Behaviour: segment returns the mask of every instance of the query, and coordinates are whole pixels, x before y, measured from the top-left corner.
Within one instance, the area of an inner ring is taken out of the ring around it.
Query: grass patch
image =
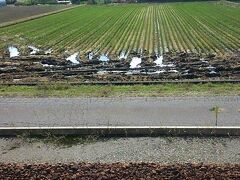
[[[30,144],[33,143],[39,142],[43,142],[45,144],[50,144],[58,147],[65,148],[71,147],[75,145],[84,144],[90,144],[95,143],[101,141],[106,141],[107,139],[108,138],[104,138],[97,135],[79,136],[73,136],[69,135],[63,136],[57,136],[50,133],[47,133],[40,136],[31,136],[31,135],[27,133],[25,134],[21,134],[17,136],[17,138]],[[20,145],[16,145],[14,144],[13,146],[9,147],[9,151],[10,150],[20,147]]]
[[[41,139],[37,139],[41,141],[42,141],[46,144],[52,144],[57,146],[58,147],[71,147],[75,145],[82,144],[89,144],[94,143],[100,141],[100,138],[96,136],[88,136],[84,137],[76,136],[49,136],[49,137]]]
[[[4,85],[0,86],[0,96],[5,97],[120,97],[124,96],[135,97],[150,97],[173,96],[205,96],[228,95],[240,95],[240,88],[239,84],[224,83],[218,84],[209,83],[205,84],[192,84],[185,83],[181,84],[173,84],[151,85],[128,85],[118,86],[110,85],[106,86],[102,85],[74,85],[60,84],[50,85],[26,86],[6,86]]]

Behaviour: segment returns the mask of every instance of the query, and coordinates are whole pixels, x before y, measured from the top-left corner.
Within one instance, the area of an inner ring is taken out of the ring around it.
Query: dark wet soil
[[[97,179],[101,180],[106,179],[143,179],[240,179],[240,164],[227,164],[223,165],[211,164],[206,165],[202,164],[182,164],[165,165],[150,163],[125,163],[103,164],[97,163],[93,164],[87,163],[82,163],[78,164],[57,164],[53,165],[47,164],[0,164],[0,178],[3,179],[70,179]]]
[[[92,61],[81,57],[80,64],[74,64],[66,60],[66,58],[48,55],[23,56],[10,59],[7,53],[0,57],[0,83],[7,82],[13,83],[26,82],[50,82],[54,81],[65,82],[90,82],[105,81],[109,82],[114,81],[151,81],[174,80],[196,79],[203,80],[240,79],[240,52],[232,53],[234,54],[219,57],[213,54],[207,54],[203,55],[192,53],[179,52],[177,53],[167,53],[163,55],[163,63],[157,67],[154,61],[155,61],[157,57],[156,55],[146,56],[134,53],[131,53],[126,60],[111,59],[107,62],[102,62],[95,56]],[[137,56],[141,57],[142,61],[139,68],[130,68],[130,63],[132,58]]]

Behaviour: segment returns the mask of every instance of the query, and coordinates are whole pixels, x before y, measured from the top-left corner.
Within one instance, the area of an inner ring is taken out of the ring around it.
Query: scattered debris
[[[211,65],[206,68],[210,70],[215,70],[216,68]]]
[[[49,55],[54,51],[51,49],[46,50],[45,53],[44,51],[45,55]]]
[[[92,53],[91,51],[88,55],[88,59],[91,60],[93,59],[94,55],[93,51]]]
[[[107,55],[102,54],[99,59],[99,61],[104,62],[108,62],[110,60],[107,56]]]
[[[37,48],[33,46],[28,46],[28,47],[30,50],[30,55],[36,55],[39,51],[40,53],[40,49]]]
[[[166,53],[161,56],[154,55],[148,56],[145,54],[140,54],[137,50],[131,52],[128,56],[127,60],[111,59],[107,55],[103,55],[103,59],[95,55],[91,52],[87,54],[87,57],[81,57],[81,63],[80,60],[80,53],[75,53],[68,57],[69,52],[64,54],[67,58],[63,58],[59,56],[45,55],[44,54],[31,56],[19,56],[17,61],[11,61],[7,53],[4,56],[0,56],[0,82],[13,82],[13,79],[19,79],[19,82],[53,81],[77,81],[81,82],[112,81],[151,81],[174,80],[195,79],[199,80],[214,79],[222,80],[227,79],[240,79],[240,51],[227,56],[219,57],[209,54],[204,55],[196,53],[176,52],[172,52]],[[15,57],[19,55],[18,49],[14,47],[9,50],[11,57]],[[93,60],[88,60],[90,54],[92,59]]]
[[[142,59],[138,57],[133,57],[130,64],[130,68],[139,68],[141,67],[140,63],[141,65]]]
[[[103,75],[107,73],[107,71],[98,71],[97,74],[99,75]]]
[[[54,67],[54,65],[50,64],[46,64],[42,63],[40,64],[44,67]]]
[[[141,71],[139,70],[130,70],[125,73],[127,75],[137,75],[141,74]]]
[[[119,55],[119,57],[118,55],[119,60],[126,60],[128,56],[128,54],[124,51],[122,51]]]
[[[217,74],[216,71],[213,70],[208,73],[210,74]]]
[[[66,60],[69,61],[74,64],[80,64],[79,60],[80,60],[78,56],[80,54],[78,53],[79,52],[75,53],[68,57]]]
[[[165,70],[156,70],[158,71],[148,72],[146,73],[149,75],[151,75],[165,73],[167,71]]]
[[[174,73],[178,73],[178,71],[174,69],[170,69],[172,70],[169,70],[169,72]]]
[[[159,66],[162,67],[163,63],[163,56],[158,56],[156,60],[153,62],[157,65],[155,66]]]
[[[13,46],[9,46],[8,49],[8,50],[10,54],[10,58],[17,57],[21,54],[20,53],[18,49],[17,48]]]

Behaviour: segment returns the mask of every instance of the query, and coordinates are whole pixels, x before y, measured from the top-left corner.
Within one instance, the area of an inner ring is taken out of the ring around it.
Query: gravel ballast
[[[144,162],[166,164],[173,164],[178,163],[182,164],[187,163],[222,164],[224,163],[237,164],[240,162],[240,155],[239,151],[240,147],[240,138],[228,138],[214,137],[210,138],[186,137],[153,137],[131,138],[119,138],[97,139],[93,138],[89,139],[72,139],[59,137],[57,138],[44,139],[20,138],[0,138],[0,162],[9,163],[48,163],[52,164],[61,163],[82,162],[101,163],[105,163],[109,164],[118,162],[127,163],[133,162],[135,163]]]
[[[88,163],[81,163],[77,164],[57,164],[53,165],[45,164],[0,164],[0,179],[66,179],[112,179],[110,180],[117,179],[240,179],[240,164],[222,164],[224,165],[210,164],[206,165],[202,164],[183,164],[165,165],[150,163],[124,163],[104,164],[96,163],[92,164]]]

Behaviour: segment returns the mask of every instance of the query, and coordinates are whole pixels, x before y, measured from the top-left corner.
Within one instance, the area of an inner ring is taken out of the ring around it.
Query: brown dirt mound
[[[0,166],[0,179],[100,179],[158,179],[223,179],[240,179],[240,164],[222,164],[224,165],[210,164],[206,165],[202,164],[184,164],[164,165],[152,163],[124,163],[104,164],[96,163],[92,164],[90,163],[68,164],[57,164],[53,165],[47,164],[6,164],[2,163]]]

